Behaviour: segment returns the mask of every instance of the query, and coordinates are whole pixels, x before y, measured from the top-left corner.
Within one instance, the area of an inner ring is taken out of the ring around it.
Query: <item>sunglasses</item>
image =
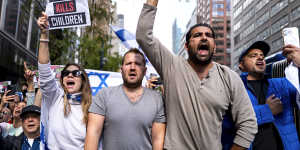
[[[71,72],[72,76],[76,77],[80,77],[78,76],[82,75],[82,71],[78,70],[68,71],[70,70],[65,70],[61,72],[62,77],[68,76]]]

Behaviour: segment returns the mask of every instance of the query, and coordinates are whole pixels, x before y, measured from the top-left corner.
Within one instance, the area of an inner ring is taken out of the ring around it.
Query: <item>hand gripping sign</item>
[[[48,0],[48,2],[46,8],[46,13],[48,16],[49,25],[49,29],[57,29],[74,27],[83,26],[87,26],[91,25],[90,15],[89,10],[88,4],[88,0]]]

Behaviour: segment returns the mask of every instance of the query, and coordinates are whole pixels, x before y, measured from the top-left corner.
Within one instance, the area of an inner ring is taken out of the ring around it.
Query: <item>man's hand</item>
[[[279,98],[275,97],[274,93],[273,95],[269,96],[266,101],[266,104],[268,104],[271,110],[273,115],[276,115],[282,112],[283,110],[283,108],[281,100]]]
[[[149,5],[157,7],[158,1],[159,0],[147,0],[146,4],[147,3]]]
[[[289,45],[284,46],[283,49],[283,55],[287,57],[287,59],[294,62],[294,64],[298,66],[299,68],[300,66],[300,48],[297,47],[289,44]]]
[[[149,80],[147,80],[146,87],[152,89],[156,87],[157,85],[152,82],[158,81],[158,77],[154,76],[152,78],[151,76]]]

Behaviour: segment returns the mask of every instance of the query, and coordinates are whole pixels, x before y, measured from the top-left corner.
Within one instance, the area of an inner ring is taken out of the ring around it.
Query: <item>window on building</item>
[[[243,4],[243,8],[245,9],[253,2],[255,2],[255,0],[245,0]]]
[[[29,16],[30,10],[30,3],[26,2],[22,2],[21,0],[21,5],[20,9],[21,8],[19,12],[19,17],[17,35],[17,40],[23,44],[25,46],[26,46],[27,38],[28,29],[30,14]]]
[[[288,15],[285,16],[280,19],[276,21],[275,22],[272,26],[271,29],[271,34],[273,34],[279,31],[283,28],[288,24]]]
[[[299,18],[300,18],[300,6],[298,7],[293,10],[292,9],[291,16],[291,20],[293,21]]]
[[[216,38],[223,38],[224,36],[224,34],[222,33],[217,33],[216,36]]]
[[[224,16],[224,11],[213,11],[212,13],[213,17]]]
[[[5,23],[4,30],[11,35],[14,36],[16,32],[17,19],[18,15],[18,10],[19,0],[8,0],[7,3],[6,12]]]
[[[241,25],[241,21],[238,21],[235,25],[234,23],[233,30],[235,32],[239,29]]]
[[[243,10],[243,5],[240,6],[236,9],[237,10],[233,12],[233,18],[236,18]]]
[[[226,6],[226,11],[230,12],[231,8],[230,9],[231,4],[231,0],[226,0],[226,4],[227,8]]]
[[[219,46],[219,45],[222,46],[224,45],[224,41],[222,40],[216,40],[216,45]]]
[[[214,3],[213,6],[214,11],[215,10],[219,9],[223,9],[224,8],[224,4],[223,3],[219,4],[221,3]]]
[[[300,23],[298,26],[298,31],[300,36]]]
[[[2,1],[4,0],[0,0],[0,19],[1,21],[1,17],[2,5]]]
[[[230,40],[227,40],[226,46],[228,47],[226,48],[230,48],[231,46]]]
[[[283,40],[284,39],[281,38],[277,39],[272,42],[272,46],[271,50],[273,53],[280,49],[281,47],[282,49],[283,44]]]
[[[252,24],[247,27],[249,28],[247,28],[242,32],[241,37],[242,39],[246,37],[253,32],[255,28],[255,24]]]
[[[235,7],[235,5],[240,1],[238,0],[232,0],[232,6]]]
[[[256,12],[257,12],[262,8],[265,6],[267,5],[265,4],[267,4],[271,1],[269,0],[260,0],[256,6]]]
[[[213,2],[223,2],[225,0],[213,0]]]
[[[37,54],[37,50],[38,46],[37,43],[38,45],[39,28],[36,22],[38,20],[34,20],[32,23],[32,30],[31,37],[30,46],[30,50],[35,54]]]
[[[258,27],[265,23],[265,22],[269,20],[269,11],[265,12],[262,16],[258,17],[258,18],[256,22],[256,27]]]
[[[243,18],[242,19],[242,24],[246,23],[248,21],[254,16],[255,16],[255,9],[251,9],[246,13],[245,13]]]
[[[263,31],[257,35],[257,40],[263,40],[267,39],[270,35],[270,29],[268,28],[264,29]]]
[[[215,61],[221,63],[219,62],[224,61],[224,57],[222,56],[215,56],[214,59]]]
[[[234,39],[234,45],[236,46],[240,41],[240,34],[239,34],[235,36]]]
[[[224,51],[224,49],[222,48],[216,48],[216,53],[223,53]]]
[[[288,6],[288,0],[282,0],[276,3],[276,4],[272,6],[271,11],[271,16],[273,16],[279,12],[280,11],[287,6]]]

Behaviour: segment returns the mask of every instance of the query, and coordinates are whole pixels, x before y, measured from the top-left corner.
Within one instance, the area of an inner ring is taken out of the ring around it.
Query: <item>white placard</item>
[[[87,26],[91,25],[90,15],[89,11],[88,0],[48,0],[48,2],[46,8],[46,13],[48,16],[49,26],[49,30],[53,29],[70,28],[72,27]]]

